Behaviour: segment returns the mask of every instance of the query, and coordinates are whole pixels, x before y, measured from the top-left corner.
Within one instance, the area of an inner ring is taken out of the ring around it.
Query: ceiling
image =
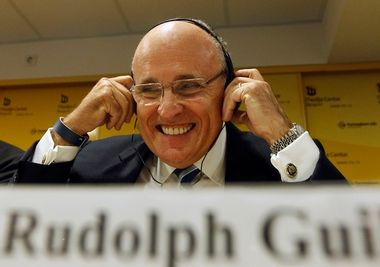
[[[329,57],[333,62],[346,61],[365,61],[380,60],[380,1],[376,0],[254,0],[141,0],[42,0],[35,1],[26,0],[0,0],[0,45],[4,45],[55,40],[89,38],[90,37],[120,36],[145,32],[149,28],[156,23],[167,18],[179,16],[202,18],[217,29],[272,26],[281,25],[302,25],[316,23],[325,24],[330,11],[335,10],[330,16],[330,21],[325,30],[329,38]]]
[[[144,32],[151,26],[164,19],[177,16],[193,17],[204,19],[216,28],[223,28],[243,26],[318,22],[322,20],[327,0],[269,0],[261,1],[239,0],[166,0],[83,0],[0,0],[0,43],[11,43],[60,39],[131,34]]]

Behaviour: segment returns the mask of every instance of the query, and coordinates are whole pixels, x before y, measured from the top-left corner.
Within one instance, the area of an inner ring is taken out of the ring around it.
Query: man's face
[[[141,102],[137,102],[137,109],[138,125],[142,136],[145,142],[155,155],[159,157],[162,161],[174,167],[181,168],[187,167],[201,158],[212,146],[222,127],[222,106],[224,95],[224,89],[225,75],[221,75],[196,95],[190,99],[183,98],[174,93],[170,85],[174,81],[181,79],[196,78],[203,78],[207,80],[218,74],[223,68],[219,49],[208,34],[194,25],[184,22],[169,22],[161,25],[150,31],[143,39],[136,50],[132,65],[135,84],[158,82],[164,85],[164,95],[161,100],[154,104],[148,104]]]

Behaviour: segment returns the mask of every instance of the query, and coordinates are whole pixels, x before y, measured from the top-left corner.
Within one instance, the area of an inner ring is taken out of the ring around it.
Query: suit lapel
[[[140,137],[136,136],[137,137],[133,144],[119,154],[120,163],[122,166],[123,171],[123,176],[126,177],[126,182],[131,183],[135,183],[141,171],[144,166],[143,162],[146,162],[152,154],[152,153],[147,146]]]
[[[238,129],[231,123],[226,123],[227,134],[226,165],[225,182],[226,184],[233,183],[241,183],[264,182],[278,181],[280,180],[278,171],[270,164],[270,152],[269,147],[264,140],[250,133],[243,132]]]
[[[227,135],[226,156],[225,184],[236,183],[269,182],[280,180],[278,171],[270,164],[270,151],[268,145],[260,138],[250,133],[241,132],[231,123],[226,123]],[[122,164],[123,176],[127,178],[126,182],[131,183],[135,183],[139,175],[141,170],[144,166],[142,160],[145,162],[152,156],[152,153],[140,137],[136,135],[136,139],[133,144],[119,154],[120,164]]]
[[[245,167],[246,160],[242,156],[243,151],[241,149],[241,139],[240,135],[238,131],[232,123],[226,123],[227,134],[226,155],[226,164],[225,183],[227,184],[237,182],[245,182],[245,180],[241,178],[246,176],[244,175],[245,171],[246,165]]]

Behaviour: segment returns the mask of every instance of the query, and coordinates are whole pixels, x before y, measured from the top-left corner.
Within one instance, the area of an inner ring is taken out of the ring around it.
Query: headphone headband
[[[235,76],[234,73],[234,69],[232,61],[227,49],[226,45],[220,36],[216,34],[216,33],[208,24],[201,20],[190,18],[185,18],[180,17],[176,18],[173,18],[162,21],[157,24],[150,29],[150,30],[162,24],[169,22],[177,21],[181,21],[193,24],[200,28],[210,35],[217,43],[220,47],[222,51],[224,58],[226,66],[226,71],[227,71],[226,75],[227,77],[225,85],[225,87],[233,80]]]

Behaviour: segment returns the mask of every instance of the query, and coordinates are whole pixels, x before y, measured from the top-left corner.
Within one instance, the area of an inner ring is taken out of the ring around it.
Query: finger
[[[133,98],[132,94],[129,94],[127,97],[129,105],[128,106],[128,111],[126,117],[124,118],[124,122],[128,123],[132,120],[131,119],[135,112],[136,107],[135,106],[136,104]]]
[[[113,93],[114,97],[117,102],[119,106],[117,121],[115,117],[115,119],[116,121],[114,126],[116,130],[120,130],[125,120],[126,115],[127,116],[129,109],[128,107],[129,105],[125,97],[121,92],[114,88],[113,89]]]
[[[125,75],[123,76],[118,76],[111,78],[109,78],[109,80],[114,81],[121,84],[127,88],[131,88],[134,83],[134,82],[133,78],[129,75]]]
[[[233,101],[232,100],[230,96],[232,91],[238,84],[236,81],[236,79],[234,79],[227,87],[225,91],[223,103],[222,112],[222,117],[225,122],[230,121],[232,117],[233,111],[235,109],[236,103]]]
[[[118,130],[120,130],[124,122],[128,122],[133,114],[133,99],[131,94],[129,90],[128,90],[123,86],[117,82],[111,80],[110,82],[112,86],[112,93],[114,98],[117,102],[118,103],[120,108],[119,112],[119,116],[117,121],[114,127]]]
[[[126,87],[126,85],[128,86],[130,85],[125,83],[130,83],[131,81],[124,83],[125,84],[118,82],[119,81],[112,79],[107,80],[110,82],[112,86],[118,90],[126,97],[130,95],[131,95],[131,93],[128,87]],[[133,81],[132,82],[133,84]]]
[[[264,79],[260,72],[256,69],[243,69],[236,71],[235,74],[238,77],[245,77],[257,80],[264,81]]]
[[[116,125],[119,120],[121,114],[120,109],[121,111],[121,108],[118,102],[115,98],[113,92],[109,92],[111,93],[105,98],[106,106],[106,114],[107,112],[106,123],[107,129],[111,129]]]
[[[104,97],[105,111],[106,113],[105,122],[108,130],[114,127],[118,130],[122,127],[123,119],[125,116],[126,110],[128,110],[127,106],[127,102],[124,96],[121,92],[122,90],[127,92],[128,90],[121,84],[108,78],[102,78],[102,85],[104,93],[103,95]]]
[[[225,94],[223,105],[223,120],[226,121],[230,121],[235,110],[237,103],[239,103],[243,101],[243,95],[242,95],[245,91],[243,90],[246,90],[245,85],[245,83],[252,81],[252,80],[248,78],[239,77],[237,78],[236,78],[230,83],[226,89]]]
[[[123,119],[123,121],[129,123],[135,111],[135,107],[136,103],[135,102],[132,94],[130,90],[129,90],[119,83],[111,80],[112,83],[123,95],[127,104],[127,111]],[[133,79],[132,82],[133,84]]]

